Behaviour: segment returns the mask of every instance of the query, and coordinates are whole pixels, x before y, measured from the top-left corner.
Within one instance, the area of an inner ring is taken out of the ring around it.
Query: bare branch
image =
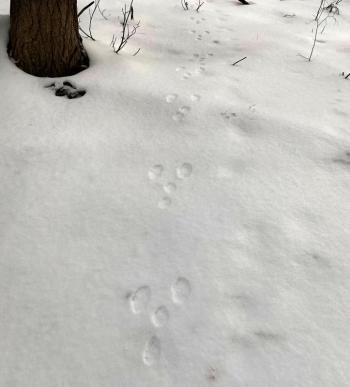
[[[198,4],[196,10],[198,13],[200,8],[204,3],[204,1],[201,2],[201,0],[198,0]]]
[[[126,3],[122,9],[123,19],[121,23],[123,28],[122,31],[122,35],[118,47],[116,47],[116,43],[117,37],[113,36],[111,44],[113,48],[114,52],[118,54],[124,47],[126,45],[130,38],[136,34],[137,30],[140,26],[140,21],[130,27],[129,23],[129,19],[132,20],[134,16],[133,1],[134,0],[131,0],[131,2],[128,9],[127,8]],[[138,53],[140,49],[134,54],[135,55]]]
[[[94,4],[94,1],[92,1],[92,2],[85,6],[78,14],[78,18],[80,17],[82,13],[86,10],[92,5]]]
[[[310,62],[313,55],[317,40],[320,28],[322,26],[321,34],[323,33],[327,25],[328,19],[332,19],[336,22],[335,15],[339,15],[339,10],[338,6],[342,0],[333,0],[328,3],[324,0],[320,0],[320,4],[316,15],[314,21],[316,22],[316,26],[311,51],[309,55],[308,60]]]
[[[95,41],[95,39],[92,34],[92,24],[95,13],[99,6],[100,0],[95,0],[87,6],[83,8],[83,10],[79,12],[79,17],[87,8],[89,11],[89,17],[88,32],[86,32],[80,25],[79,27],[80,31],[85,35],[85,37],[89,38],[94,41]],[[93,10],[91,12],[90,6],[92,5],[94,4]]]

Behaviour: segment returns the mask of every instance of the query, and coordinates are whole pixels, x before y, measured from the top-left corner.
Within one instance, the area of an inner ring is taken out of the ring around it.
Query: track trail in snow
[[[181,183],[186,180],[191,176],[193,172],[193,168],[192,164],[186,162],[177,166],[172,172],[168,172],[163,165],[157,164],[151,167],[148,171],[148,176],[150,181],[155,187],[160,188],[163,194],[167,194],[161,198],[158,203],[158,207],[163,210],[171,206],[174,198],[174,196],[181,186]],[[181,111],[187,112],[187,107],[185,108]]]
[[[169,292],[168,307],[165,303],[152,308],[152,295],[151,288],[146,285],[141,286],[129,295],[129,306],[131,311],[135,316],[139,315],[143,318],[147,317],[145,323],[146,325],[148,319],[151,323],[154,330],[150,338],[147,339],[142,350],[141,357],[144,364],[148,366],[153,366],[159,361],[162,353],[162,346],[161,339],[157,336],[156,331],[167,326],[171,318],[169,302],[176,306],[182,306],[187,302],[192,292],[192,286],[189,280],[184,277],[178,277],[170,287]],[[176,319],[176,315],[180,311],[173,309],[172,314]]]

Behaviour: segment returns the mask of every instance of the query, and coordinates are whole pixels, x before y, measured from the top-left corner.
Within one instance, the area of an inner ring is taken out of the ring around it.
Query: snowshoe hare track
[[[129,300],[131,312],[135,315],[139,315],[143,312],[147,312],[151,299],[152,292],[150,286],[145,285],[138,288],[130,295]],[[160,360],[162,349],[161,341],[156,334],[152,334],[150,338],[145,343],[141,356],[144,364],[150,367],[155,365]],[[184,277],[178,277],[170,288],[171,300],[174,304],[182,304],[187,301],[191,294],[191,283]],[[156,330],[163,328],[170,322],[170,314],[168,308],[164,305],[159,305],[149,316],[150,321]]]
[[[159,359],[161,354],[161,343],[157,336],[152,336],[146,343],[143,351],[142,358],[145,365],[150,366],[154,365]]]
[[[148,176],[150,181],[154,182],[156,188],[157,187],[161,186],[163,191],[167,194],[158,201],[158,208],[163,210],[169,208],[172,204],[174,197],[175,193],[178,189],[177,184],[169,179],[167,182],[164,182],[165,179],[162,179],[165,170],[162,164],[156,164],[148,170]],[[172,177],[179,180],[184,180],[190,177],[192,174],[193,169],[192,164],[186,162],[176,168],[175,167],[175,172]],[[182,106],[179,110],[186,112],[190,111],[190,106]],[[195,95],[196,99],[199,96]],[[180,112],[179,112],[179,114],[185,114]],[[171,176],[165,176],[166,178]]]
[[[168,322],[169,318],[170,318],[168,309],[163,305],[159,307],[152,313],[151,320],[154,326],[157,327],[161,327],[165,326]]]
[[[147,311],[148,304],[150,300],[151,296],[151,291],[149,287],[147,286],[143,286],[139,288],[130,296],[129,302],[131,311],[135,314],[138,314],[143,313]]]
[[[185,278],[183,277],[178,277],[176,281],[171,287],[171,291],[172,301],[176,304],[182,304],[186,302],[189,297],[191,293],[191,285],[189,281]]]

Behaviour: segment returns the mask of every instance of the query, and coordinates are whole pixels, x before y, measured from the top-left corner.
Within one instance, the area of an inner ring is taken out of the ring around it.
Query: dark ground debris
[[[59,97],[63,97],[65,96],[69,99],[73,99],[82,97],[86,94],[86,90],[82,89],[79,89],[70,82],[68,81],[64,81],[62,85],[57,82],[53,82],[44,87],[54,90],[55,95]]]

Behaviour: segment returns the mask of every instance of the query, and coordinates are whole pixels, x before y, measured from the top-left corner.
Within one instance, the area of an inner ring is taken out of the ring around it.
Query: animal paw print
[[[178,97],[178,95],[176,94],[168,94],[166,97],[166,102],[171,103],[175,102]]]
[[[182,165],[176,168],[176,176],[180,179],[182,180],[191,176],[192,172],[193,169],[191,164],[189,163],[183,163]]]
[[[344,154],[339,157],[333,159],[334,162],[342,165],[345,166],[349,167],[350,165],[350,152],[348,151],[347,150]]]
[[[201,96],[197,94],[192,94],[190,97],[191,101],[195,102],[199,102],[201,98]]]
[[[161,209],[165,209],[170,207],[172,203],[171,196],[178,190],[177,184],[169,179],[165,180],[163,177],[164,167],[160,164],[156,164],[149,169],[148,174],[149,179],[154,182],[161,186],[166,195],[161,198],[158,203],[158,207]],[[175,170],[175,177],[180,180],[184,180],[188,178],[192,175],[193,168],[191,164],[186,162],[179,166]],[[183,113],[189,107],[185,106],[181,108]]]
[[[181,72],[179,73],[183,72],[182,76],[182,80],[186,80],[192,76],[192,73],[191,72],[186,70],[186,66],[180,66],[175,69],[176,72]]]
[[[129,304],[131,312],[135,315],[142,313],[148,313],[150,300],[151,300],[151,290],[149,286],[145,285],[135,290],[129,297]],[[162,345],[159,337],[155,334],[153,334],[145,343],[142,353],[142,360],[145,365],[150,367],[155,365],[160,360],[162,349]],[[186,302],[191,293],[191,284],[185,277],[178,277],[170,289],[171,293],[171,299],[174,304],[182,304]],[[160,305],[151,313],[149,317],[154,329],[159,329],[165,327],[168,323],[170,319],[170,314],[168,308],[164,305]]]
[[[143,286],[139,288],[131,295],[129,300],[130,306],[131,311],[135,314],[139,314],[147,311],[148,304],[150,300],[151,296],[151,291],[149,287],[147,286]]]
[[[211,382],[215,382],[217,379],[217,370],[215,368],[211,367],[209,367],[207,373],[207,380]]]
[[[182,304],[186,302],[189,297],[191,293],[191,285],[189,281],[185,278],[183,277],[178,277],[176,281],[171,287],[171,291],[172,301],[176,304]]]
[[[195,74],[198,75],[199,75],[204,72],[206,71],[205,65],[201,65],[200,67],[195,70]]]
[[[167,197],[163,197],[158,203],[158,207],[161,209],[165,209],[171,206],[172,201],[171,198]]]
[[[180,106],[172,117],[173,120],[177,122],[181,122],[185,119],[186,115],[190,113],[192,109],[190,106],[186,105],[181,105],[183,106]],[[177,101],[179,96],[177,94],[173,93],[165,96],[165,99],[167,103],[171,104]],[[192,102],[199,102],[201,98],[202,97],[198,94],[193,94],[189,97]],[[199,70],[200,72],[205,71],[205,67],[204,66],[200,66]]]
[[[176,113],[172,117],[174,121],[178,122],[182,122],[184,120],[186,115],[190,112],[191,108],[188,106],[181,106]]]
[[[142,359],[145,365],[149,366],[153,366],[154,364],[158,362],[161,354],[161,343],[158,337],[157,336],[153,336],[146,342],[142,355]]]
[[[159,306],[153,313],[151,317],[151,320],[154,326],[157,327],[161,327],[165,326],[168,322],[170,315],[169,317],[169,312],[167,308],[166,307],[162,305],[163,306]]]
[[[185,71],[187,72],[184,72],[182,79],[182,80],[186,80],[192,76],[192,73],[189,71]]]
[[[155,180],[158,178],[160,178],[164,170],[164,168],[161,164],[157,164],[150,168],[150,169],[148,172],[148,176],[150,180]]]
[[[233,118],[237,117],[237,114],[233,112],[228,112],[226,111],[219,114],[226,120],[229,120]]]

